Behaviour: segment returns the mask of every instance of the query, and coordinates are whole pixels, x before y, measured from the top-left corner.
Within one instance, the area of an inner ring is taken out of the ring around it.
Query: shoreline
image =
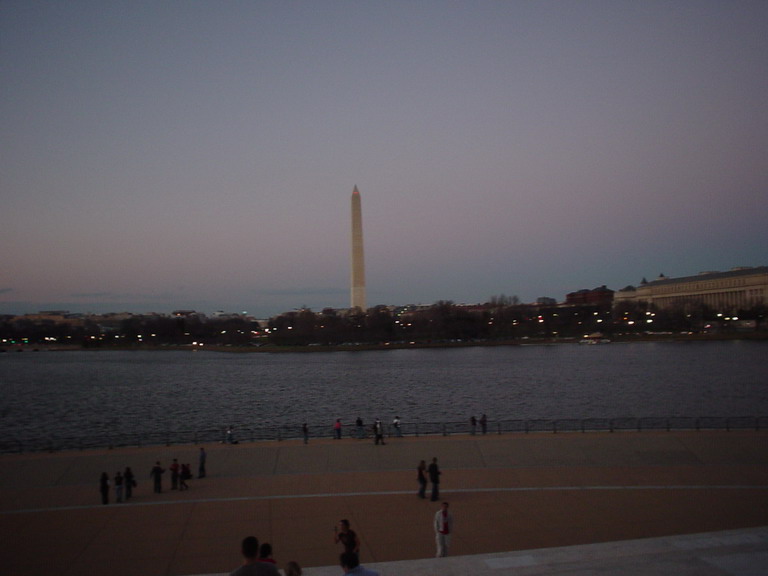
[[[479,347],[541,346],[582,344],[582,338],[570,337],[566,338],[531,338],[508,340],[437,342],[402,342],[364,343],[345,345],[331,345],[313,344],[302,346],[280,346],[268,344],[260,346],[178,345],[94,346],[48,344],[26,345],[12,345],[0,349],[0,353],[29,352],[104,351],[174,351],[242,353],[301,353],[379,351],[418,349],[441,349]],[[711,342],[734,341],[768,341],[768,332],[752,332],[750,333],[716,334],[629,334],[608,337],[599,344],[613,344],[655,342]]]

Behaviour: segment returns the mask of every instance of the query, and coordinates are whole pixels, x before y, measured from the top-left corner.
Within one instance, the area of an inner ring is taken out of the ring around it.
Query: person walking
[[[428,468],[429,479],[432,485],[431,497],[431,501],[437,501],[439,498],[439,488],[441,471],[440,471],[437,463],[437,459],[435,456]]]
[[[419,486],[418,497],[425,500],[425,493],[427,485],[427,475],[426,477],[427,468],[425,460],[421,460],[417,468],[417,478]]]
[[[99,488],[101,496],[102,504],[106,506],[109,502],[110,483],[108,474],[105,472],[103,472],[100,478]]]
[[[198,475],[198,479],[205,477],[207,473],[206,468],[207,454],[204,448],[200,446],[199,456]]]
[[[342,543],[345,552],[350,553],[359,554],[360,546],[360,541],[355,531],[350,528],[349,520],[343,518],[334,529],[335,532],[334,539],[335,544]]]
[[[436,557],[444,557],[448,555],[448,550],[453,529],[453,517],[449,510],[449,503],[444,501],[441,506],[441,509],[437,511],[434,517],[433,525],[436,536]]]
[[[136,488],[136,483],[134,475],[130,467],[126,467],[123,476],[125,487],[125,497],[127,502],[132,496],[132,491],[135,486]]]
[[[155,465],[150,472],[150,476],[153,480],[154,490],[155,493],[162,493],[162,475],[164,474],[165,470],[160,466],[160,462],[157,460]]]

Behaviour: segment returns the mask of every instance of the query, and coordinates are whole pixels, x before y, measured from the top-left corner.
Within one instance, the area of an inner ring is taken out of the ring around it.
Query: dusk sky
[[[676,277],[768,262],[768,1],[449,1],[66,1],[2,0],[0,14],[0,313],[23,314],[40,310],[166,312],[179,308],[249,313],[262,318],[306,305],[314,310],[349,306],[350,198],[356,184],[362,197],[368,304],[478,303],[503,293],[529,303],[544,295],[562,301],[568,292],[605,285],[614,290],[663,274]]]

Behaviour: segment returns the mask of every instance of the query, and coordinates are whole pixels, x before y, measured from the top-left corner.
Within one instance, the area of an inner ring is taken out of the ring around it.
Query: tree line
[[[23,317],[4,317],[0,322],[0,339],[3,344],[70,344],[88,347],[216,346],[235,347],[271,346],[324,346],[402,344],[435,344],[546,339],[582,338],[593,336],[608,338],[653,333],[704,333],[759,332],[766,330],[766,308],[761,306],[735,311],[727,315],[703,306],[681,308],[659,309],[641,304],[623,303],[617,307],[590,305],[546,305],[520,304],[518,298],[500,296],[478,305],[458,305],[450,301],[439,301],[429,306],[375,306],[366,310],[340,310],[328,308],[315,312],[307,308],[286,312],[261,323],[244,316],[213,318],[195,315],[180,317],[149,315],[134,315],[109,325],[87,318],[80,322],[44,322],[27,320]]]

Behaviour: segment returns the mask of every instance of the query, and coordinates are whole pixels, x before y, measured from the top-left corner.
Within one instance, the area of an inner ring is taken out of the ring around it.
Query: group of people
[[[426,498],[426,490],[428,482],[431,483],[431,501],[435,501],[439,500],[439,493],[440,477],[442,473],[439,468],[436,457],[435,456],[427,467],[425,460],[421,460],[417,468],[417,479],[419,486],[418,497],[423,499]]]
[[[488,419],[485,412],[478,418],[473,415],[469,417],[470,430],[470,434],[475,435],[477,431],[478,424],[483,435],[487,434]],[[385,444],[384,439],[384,427],[380,419],[376,418],[371,428],[375,444]],[[355,423],[355,429],[353,433],[355,438],[362,439],[366,438],[366,430],[362,418],[358,417]],[[396,437],[403,437],[402,428],[402,422],[400,416],[395,416],[391,425],[392,435]],[[344,426],[341,419],[337,418],[333,425],[333,438],[338,440],[342,438],[342,431]],[[302,426],[302,434],[304,439],[304,443],[308,443],[309,437],[309,428],[306,422]]]
[[[443,557],[448,555],[448,549],[453,528],[453,517],[449,510],[449,503],[443,500],[440,510],[437,511],[434,517],[433,526],[436,538],[436,546],[437,550],[436,557]],[[431,483],[431,501],[439,501],[439,495],[440,477],[442,473],[439,468],[437,458],[433,457],[432,462],[427,466],[425,460],[421,460],[417,468],[417,479],[419,486],[418,497],[422,499],[426,499],[426,490],[428,482]]]
[[[272,557],[272,546],[266,542],[259,545],[258,539],[254,536],[248,536],[241,542],[241,553],[243,557],[243,564],[229,574],[232,576],[279,576],[276,560]],[[348,521],[342,520],[340,525],[346,521],[345,531],[340,532],[337,526],[336,535],[347,534],[357,542],[348,547],[345,542],[343,551],[339,557],[339,563],[344,573],[356,576],[380,576],[377,572],[366,569],[360,565],[359,556],[359,541],[354,532],[350,530]],[[296,561],[290,561],[284,567],[284,576],[302,576],[302,571],[301,567]],[[349,549],[353,547],[356,551]],[[344,540],[337,540],[338,543]]]
[[[242,565],[231,573],[231,576],[278,576],[279,574],[275,560],[272,555],[272,546],[265,542],[260,545],[258,539],[254,536],[249,536],[244,538],[241,544],[241,553],[244,560]],[[289,562],[285,567],[284,571],[286,576],[301,576],[302,571],[299,565],[295,562]]]
[[[124,472],[117,471],[111,482],[107,472],[103,472],[100,477],[99,488],[102,504],[107,505],[109,502],[112,485],[114,485],[114,489],[115,501],[119,503],[130,500],[132,496],[133,490],[137,485],[134,475],[130,467],[126,467]]]
[[[478,423],[481,429],[481,432],[484,436],[487,432],[487,418],[484,412],[478,420],[473,414],[469,419],[470,427],[470,433],[474,436],[476,433]]]
[[[118,471],[111,482],[108,473],[103,472],[100,479],[99,488],[103,504],[108,504],[112,483],[114,486],[115,500],[119,503],[127,501],[132,497],[133,489],[137,487],[135,476],[130,467],[126,467],[123,473]],[[171,490],[184,491],[190,489],[186,481],[193,477],[190,464],[180,464],[175,457],[168,468],[171,474]],[[155,493],[162,493],[162,478],[166,471],[157,460],[149,475],[153,482],[153,489]],[[198,478],[204,478],[206,474],[206,467],[207,453],[202,446],[199,453]]]
[[[384,426],[380,418],[376,418],[371,427],[371,432],[376,445],[384,445]],[[358,416],[355,422],[354,437],[358,439],[364,439],[367,435],[363,419]],[[333,438],[338,440],[342,438],[342,434],[343,424],[340,418],[337,418],[333,425]],[[395,416],[392,422],[392,427],[395,437],[403,437],[401,426],[401,420],[399,416]],[[304,439],[304,443],[308,443],[309,435],[309,430],[306,421],[302,426],[302,434]]]

